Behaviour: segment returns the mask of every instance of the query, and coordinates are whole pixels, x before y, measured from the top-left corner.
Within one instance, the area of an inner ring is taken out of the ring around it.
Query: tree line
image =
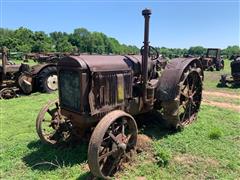
[[[74,29],[73,33],[60,32],[56,31],[48,34],[42,31],[32,31],[29,29],[22,27],[15,30],[11,30],[6,28],[0,28],[0,47],[5,46],[12,52],[20,52],[27,53],[34,52],[38,53],[53,52],[83,53],[96,54],[139,54],[139,49],[137,46],[122,44],[116,39],[108,36],[103,33],[99,32],[91,32],[84,28],[80,28]],[[206,48],[199,46],[195,46],[188,49],[184,48],[175,48],[157,47],[157,49],[162,56],[170,58],[179,57],[186,55],[201,56],[206,53]],[[240,50],[239,46],[235,45],[233,46],[229,46],[222,50],[221,54],[226,57],[230,57],[233,55],[240,55]]]
[[[0,28],[0,46],[6,46],[12,52],[22,52],[27,53],[34,52],[38,53],[45,52],[64,52],[81,53],[85,53],[94,54],[92,53],[101,54],[134,54],[139,53],[139,49],[135,46],[130,45],[120,44],[119,41],[114,38],[106,36],[104,33],[98,32],[90,32],[84,28],[79,28],[75,29],[73,33],[59,32],[55,31],[48,34],[42,31],[36,31],[34,32],[29,29],[22,27],[15,30],[12,30],[4,28]]]

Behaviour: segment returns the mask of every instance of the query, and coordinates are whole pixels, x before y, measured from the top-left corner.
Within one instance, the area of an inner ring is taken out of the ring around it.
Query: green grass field
[[[186,128],[182,132],[174,133],[169,131],[164,128],[157,118],[148,120],[153,123],[147,123],[143,126],[139,126],[140,133],[144,134],[151,138],[151,150],[137,154],[133,161],[122,170],[116,174],[116,179],[136,179],[145,177],[147,179],[240,179],[240,113],[230,110],[206,105],[202,105],[197,121]],[[61,148],[55,148],[45,145],[40,142],[35,129],[35,120],[39,111],[44,104],[49,101],[57,98],[57,93],[51,94],[45,94],[35,93],[29,96],[24,96],[9,100],[0,100],[0,118],[1,124],[0,131],[0,179],[86,179],[90,175],[87,164],[87,144],[81,143],[75,147]],[[218,72],[205,72],[205,90],[212,91],[225,92],[230,94],[239,95],[239,89],[225,88],[217,88],[216,85],[222,71]],[[225,72],[229,73],[229,69],[226,69]],[[238,102],[231,102],[238,105]],[[211,79],[214,75],[215,78]]]
[[[204,79],[204,88],[205,90],[214,91],[216,90],[220,92],[237,93],[240,95],[239,89],[231,87],[230,88],[226,87],[217,87],[217,83],[219,82],[221,75],[225,74],[229,74],[227,75],[231,76],[231,70],[230,65],[231,61],[229,60],[225,60],[224,64],[224,70],[218,71],[212,71],[214,72],[209,71],[205,71],[204,74],[205,78]]]

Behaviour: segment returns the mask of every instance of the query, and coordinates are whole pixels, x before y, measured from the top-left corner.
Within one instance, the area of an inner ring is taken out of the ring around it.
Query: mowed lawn
[[[197,121],[186,128],[182,132],[174,133],[169,131],[163,127],[161,121],[151,118],[145,120],[151,122],[139,127],[140,133],[144,134],[151,138],[150,148],[135,156],[134,160],[121,171],[115,175],[117,179],[136,179],[145,177],[147,179],[240,179],[240,113],[227,109],[205,105],[202,105]],[[38,112],[45,103],[56,98],[58,94],[46,94],[34,93],[32,95],[9,100],[0,100],[0,115],[1,127],[0,148],[1,152],[0,157],[0,179],[86,179],[89,175],[89,170],[87,164],[87,150],[88,144],[81,143],[75,147],[61,148],[55,148],[41,143],[36,133],[35,126],[35,122]],[[237,95],[240,89],[228,88],[217,88],[216,85],[219,77],[216,73],[220,75],[222,71],[218,72],[205,72],[205,90],[224,92]],[[208,80],[214,76],[215,80]],[[229,73],[229,67],[225,72]]]

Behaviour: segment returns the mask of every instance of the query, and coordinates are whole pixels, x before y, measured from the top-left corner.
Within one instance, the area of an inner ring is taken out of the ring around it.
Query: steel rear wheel
[[[200,107],[202,96],[202,81],[196,68],[190,68],[184,75],[185,77],[181,84],[180,89],[179,98],[178,96],[179,104],[178,110],[179,118],[179,123],[181,126],[185,126],[189,124],[196,119],[196,117]]]
[[[59,103],[58,99],[55,100],[46,104],[40,111],[36,120],[36,130],[39,137],[42,142],[46,144],[55,145],[60,144],[58,143],[64,142],[70,139],[71,135],[71,125],[70,121],[65,118],[65,117],[61,115],[60,110]]]
[[[177,96],[174,101],[168,102],[162,102],[163,111],[163,115],[170,127],[177,128],[186,126],[192,122],[197,118],[197,114],[200,108],[202,97],[202,81],[203,77],[202,74],[202,70],[200,67],[196,67],[196,64],[192,64],[194,65],[189,65],[185,70],[183,74],[179,83],[179,91]]]
[[[122,163],[127,162],[130,158],[132,153],[135,148],[137,141],[137,126],[135,121],[132,116],[120,110],[116,110],[109,113],[103,117],[96,127],[91,137],[88,150],[88,164],[90,169],[94,176],[101,178],[108,179],[118,170],[120,169]]]

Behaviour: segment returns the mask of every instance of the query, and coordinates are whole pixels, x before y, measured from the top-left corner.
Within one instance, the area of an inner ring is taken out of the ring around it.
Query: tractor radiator
[[[80,110],[80,76],[78,72],[77,71],[61,70],[59,73],[59,96],[61,107],[73,111],[79,112]]]

